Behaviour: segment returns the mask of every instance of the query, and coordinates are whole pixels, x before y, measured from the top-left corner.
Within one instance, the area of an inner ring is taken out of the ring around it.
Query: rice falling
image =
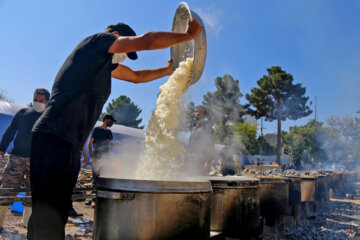
[[[179,123],[179,116],[184,107],[185,100],[183,96],[187,91],[190,85],[189,81],[192,74],[193,58],[187,58],[186,61],[181,62],[179,66],[169,78],[167,82],[160,87],[160,92],[156,103],[156,107],[153,111],[146,133],[146,143],[144,153],[137,167],[136,178],[155,179],[176,179],[181,173],[184,162],[184,151],[183,146],[181,146],[178,139]]]

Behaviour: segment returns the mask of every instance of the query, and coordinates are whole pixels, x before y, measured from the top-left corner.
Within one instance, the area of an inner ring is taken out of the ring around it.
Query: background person
[[[109,128],[116,122],[112,115],[107,114],[103,118],[103,124],[99,127],[95,127],[88,142],[88,150],[90,157],[90,162],[92,166],[93,176],[93,185],[95,186],[97,182],[100,175],[100,170],[98,164],[101,157],[106,157],[104,156],[110,152],[110,148],[120,143],[120,141],[115,141],[117,142],[112,143],[113,137],[111,130]]]
[[[236,148],[232,146],[233,141],[232,140],[232,136],[227,136],[225,139],[225,146],[221,151],[219,159],[220,168],[220,172],[224,175],[222,176],[231,175],[235,175],[235,174],[240,167],[240,155]]]
[[[189,158],[186,164],[186,170],[190,172],[191,175],[208,175],[210,166],[215,158],[215,141],[214,132],[210,123],[208,120],[208,114],[206,109],[203,105],[199,105],[195,107],[195,118],[196,122],[191,131],[188,146],[188,152]]]
[[[26,188],[30,188],[30,153],[31,131],[35,123],[44,111],[50,96],[48,90],[41,88],[34,90],[34,93],[32,107],[20,109],[15,115],[10,124],[4,133],[0,142],[0,155],[3,159],[6,151],[10,143],[13,141],[14,145],[13,149],[11,150],[11,154],[2,174],[1,179],[1,184],[0,188],[21,188],[25,178],[25,184]],[[5,217],[9,207],[12,203],[11,202],[0,204],[0,227],[2,227]],[[27,228],[28,219],[31,213],[31,204],[24,202],[23,223]],[[15,196],[18,194],[14,192],[12,193],[5,193],[1,196]]]
[[[63,240],[65,236],[65,226],[68,216],[68,208],[71,202],[71,194],[77,178],[77,173],[74,169],[79,165],[80,151],[101,113],[103,106],[111,93],[111,77],[135,83],[145,83],[172,74],[174,70],[170,60],[166,67],[150,70],[134,71],[124,65],[118,64],[128,57],[133,60],[137,59],[136,51],[162,49],[196,38],[201,31],[201,27],[197,21],[193,19],[189,21],[187,31],[183,33],[165,32],[149,32],[139,36],[127,25],[123,23],[108,26],[104,32],[92,35],[82,40],[68,57],[59,71],[54,82],[48,107],[33,129],[31,152],[31,183],[33,210],[29,223],[28,239],[45,240]]]

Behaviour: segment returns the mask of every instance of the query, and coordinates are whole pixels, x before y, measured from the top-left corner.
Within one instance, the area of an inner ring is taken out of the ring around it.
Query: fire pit
[[[210,199],[211,186],[210,182],[202,180],[195,181],[163,181],[143,180],[100,178],[97,185],[96,202],[94,224],[94,239],[98,240],[131,239],[151,240],[160,239],[209,239],[210,229]]]

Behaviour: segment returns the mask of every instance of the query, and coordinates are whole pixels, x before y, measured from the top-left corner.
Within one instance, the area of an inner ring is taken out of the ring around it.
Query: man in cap
[[[22,108],[16,113],[9,126],[4,133],[0,142],[0,155],[3,159],[6,151],[11,141],[13,141],[14,145],[13,149],[11,150],[11,154],[7,163],[1,176],[1,183],[0,188],[21,188],[24,181],[24,175],[25,177],[25,186],[30,189],[30,153],[31,131],[35,123],[44,111],[50,96],[49,90],[38,88],[34,92],[32,107]],[[7,202],[0,205],[0,227],[2,227],[5,217],[11,203]],[[23,215],[23,223],[26,228],[27,226],[28,220],[31,213],[31,204],[27,203],[23,203],[25,207]],[[16,196],[17,193],[4,193],[3,196]]]
[[[95,127],[88,142],[88,150],[90,157],[90,162],[92,166],[93,174],[93,184],[96,185],[98,179],[100,174],[99,173],[100,170],[98,166],[99,160],[110,152],[110,148],[120,143],[119,141],[112,143],[113,137],[111,130],[107,129],[112,126],[114,122],[116,122],[112,115],[106,114],[103,118],[103,124],[99,127]]]
[[[233,145],[233,137],[230,133],[229,135],[225,137],[225,147],[221,150],[219,158],[220,172],[224,175],[222,176],[231,175],[235,175],[236,171],[239,167],[240,163],[240,156],[239,152]]]
[[[41,239],[50,240],[64,239],[64,229],[68,216],[68,209],[71,199],[71,193],[76,181],[76,173],[75,169],[79,164],[79,154],[88,136],[100,115],[101,111],[111,92],[111,77],[135,83],[145,83],[172,74],[174,70],[169,60],[166,67],[150,70],[134,71],[127,67],[118,63],[123,61],[127,57],[133,60],[137,59],[136,51],[162,49],[196,38],[201,30],[201,25],[194,19],[189,21],[186,33],[164,32],[149,32],[139,36],[127,25],[123,23],[108,26],[104,32],[92,35],[82,40],[67,58],[57,74],[52,90],[51,97],[46,110],[33,129],[31,152],[31,183],[33,211],[29,224],[28,239]]]
[[[199,105],[195,107],[195,112],[194,114],[196,122],[191,131],[191,134],[189,140],[188,149],[189,159],[186,165],[187,169],[191,175],[207,175],[209,171],[209,168],[215,158],[215,143],[214,132],[210,123],[208,120],[208,115],[207,110],[203,105]]]

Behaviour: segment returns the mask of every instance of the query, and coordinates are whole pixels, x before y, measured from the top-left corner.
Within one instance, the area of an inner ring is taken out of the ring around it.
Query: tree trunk
[[[226,122],[227,122],[226,118],[222,118],[221,125],[221,144],[222,142],[224,145],[224,140],[227,134],[226,133]]]
[[[276,162],[280,165],[281,147],[281,111],[280,106],[281,108],[281,104],[280,100],[277,100],[277,151]]]

